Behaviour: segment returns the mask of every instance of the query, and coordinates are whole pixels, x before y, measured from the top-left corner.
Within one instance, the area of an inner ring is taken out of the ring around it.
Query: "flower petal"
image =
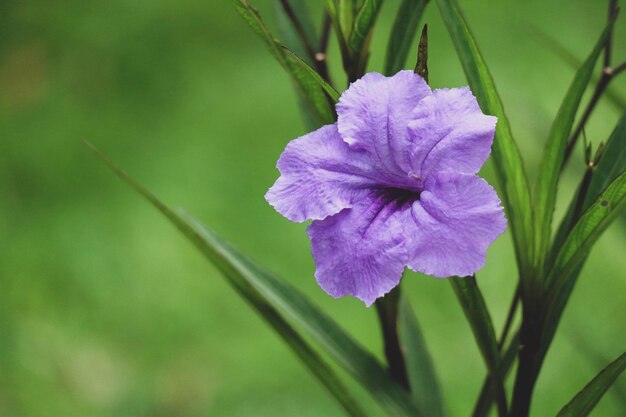
[[[372,157],[376,164],[384,168],[386,172],[404,177],[410,170],[407,148],[407,125],[413,110],[420,101],[431,94],[430,89],[423,79],[411,71],[401,71],[390,78],[377,73],[370,73],[351,84],[347,91],[342,94],[336,108],[338,116],[338,129],[344,140],[354,149],[366,150]]]
[[[342,141],[335,124],[325,126],[315,131],[289,142],[277,163],[281,175],[265,196],[266,200],[280,213],[292,221],[301,222],[310,219],[322,219],[352,206],[354,200],[364,193],[366,188],[376,182],[369,177],[376,176],[376,168],[372,167],[364,153],[351,151],[346,143]]]
[[[410,253],[408,265],[412,270],[439,277],[471,275],[484,265],[487,247],[506,229],[506,220],[496,192],[485,180],[476,176],[451,173],[444,173],[430,176],[420,197],[412,206],[411,217],[405,221],[407,237],[407,248]]]
[[[404,244],[404,231],[396,201],[391,200],[381,193],[373,192],[352,207],[324,220],[313,222],[307,230],[312,246],[312,252],[317,267],[315,275],[318,283],[323,290],[335,298],[351,295],[358,298],[368,306],[399,284],[407,259],[407,254]]]
[[[497,118],[493,116],[484,115],[480,109],[476,100],[468,87],[461,88],[433,90],[433,94],[421,101],[413,113],[413,117],[409,124],[408,132],[410,140],[414,143],[411,153],[411,168],[424,180],[434,172],[455,172],[467,174],[474,174],[478,172],[489,156],[494,135]]]

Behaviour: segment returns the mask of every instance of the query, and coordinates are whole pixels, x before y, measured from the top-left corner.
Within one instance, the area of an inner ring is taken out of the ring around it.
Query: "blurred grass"
[[[45,1],[29,0],[0,4],[0,252],[0,416],[341,416],[341,411],[281,343],[190,246],[162,218],[122,184],[82,147],[80,139],[90,139],[168,203],[183,205],[236,245],[298,286],[379,355],[381,349],[374,312],[352,299],[333,300],[316,287],[304,226],[287,222],[266,204],[262,195],[277,176],[274,164],[286,142],[304,132],[288,79],[226,1]],[[542,27],[581,58],[587,54],[605,19],[605,2],[574,1],[564,8],[561,1],[497,2],[493,0],[473,0],[462,3],[500,89],[531,179],[553,116],[574,71],[530,36],[531,27]],[[600,241],[586,266],[541,377],[534,405],[535,416],[552,415],[599,370],[598,357],[608,362],[626,346],[624,294],[626,290],[625,224],[615,224]],[[413,301],[440,375],[449,416],[467,416],[485,370],[449,283],[408,273],[404,284]],[[478,280],[499,328],[502,323],[516,280],[509,235],[503,237],[491,248],[487,265]],[[430,77],[434,87],[464,85],[463,76],[435,7],[430,6],[426,18],[430,31]],[[380,70],[396,3],[389,0],[382,13],[374,41],[370,68]],[[621,112],[601,103],[586,130],[594,144],[607,138]],[[581,159],[574,158],[559,195],[561,213],[582,170]],[[624,416],[624,402],[610,395],[596,409],[595,416]],[[617,22],[615,61],[625,60],[626,18]],[[271,3],[257,0],[263,14],[271,21]],[[626,82],[618,78],[613,87],[625,96]],[[335,49],[335,79],[341,80]]]

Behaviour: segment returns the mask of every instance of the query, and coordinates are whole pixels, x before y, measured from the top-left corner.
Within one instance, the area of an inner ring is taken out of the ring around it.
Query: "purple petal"
[[[404,244],[404,235],[401,216],[396,203],[379,192],[373,192],[352,207],[322,221],[314,221],[307,230],[312,246],[312,251],[317,267],[315,276],[321,288],[335,298],[349,295],[359,298],[368,306],[399,284],[407,259],[407,254]]]
[[[430,176],[420,197],[412,206],[411,217],[406,219],[407,247],[410,253],[408,265],[412,270],[439,277],[471,275],[484,265],[487,247],[506,229],[506,220],[496,192],[485,180],[473,175],[443,173]]]
[[[336,107],[338,116],[338,130],[345,141],[353,148],[367,151],[372,157],[374,163],[382,167],[389,174],[405,177],[410,170],[408,155],[407,126],[413,110],[420,101],[431,94],[430,89],[423,79],[411,71],[401,71],[390,78],[377,73],[369,73],[350,85],[349,89],[342,94]]]
[[[411,162],[412,168],[421,178],[425,179],[434,172],[455,172],[467,174],[476,174],[488,158],[493,140],[497,117],[484,115],[480,109],[476,100],[468,87],[460,88],[434,90],[432,95],[422,100],[414,112],[413,119],[409,124],[409,136],[414,145],[411,151]]]
[[[266,200],[280,213],[292,221],[301,222],[310,219],[321,219],[339,212],[345,208],[349,208],[375,181],[369,177],[375,176],[375,167],[372,167],[364,153],[352,152],[338,134],[336,125],[327,125],[313,132],[289,142],[277,163],[281,175],[265,196]]]

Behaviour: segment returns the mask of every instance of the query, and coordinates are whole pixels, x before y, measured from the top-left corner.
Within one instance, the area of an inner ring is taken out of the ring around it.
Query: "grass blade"
[[[541,347],[538,363],[542,361],[554,336],[567,301],[572,292],[583,265],[593,245],[614,219],[626,205],[626,171],[614,180],[580,218],[563,244],[556,258],[555,264],[546,279],[547,302],[548,308],[541,337]]]
[[[565,284],[580,261],[586,257],[593,245],[608,226],[626,204],[626,172],[623,172],[615,179],[580,218],[565,241],[548,276],[546,284],[549,290],[555,293]]]
[[[454,277],[449,279],[466,317],[469,323],[481,353],[491,376],[499,415],[506,416],[507,412],[507,407],[500,363],[500,355],[497,341],[491,318],[481,293],[478,287],[474,276],[468,277]]]
[[[311,112],[316,115],[319,125],[326,124],[334,123],[334,112],[324,93],[315,78],[290,57],[285,52],[280,41],[276,39],[261,17],[258,11],[245,0],[235,0],[235,7],[240,14],[257,35],[263,40],[271,53],[275,57],[291,78],[299,92],[307,104]]]
[[[624,113],[618,123],[608,140],[603,150],[599,161],[593,169],[591,173],[591,178],[586,187],[583,180],[579,186],[566,214],[562,220],[555,236],[551,251],[551,260],[557,255],[572,226],[578,219],[579,214],[588,209],[601,193],[608,185],[612,181],[622,172],[626,171],[626,113]],[[578,208],[577,206],[582,198],[582,202]],[[584,196],[579,195],[584,192]]]
[[[421,415],[406,394],[389,376],[377,359],[358,344],[330,318],[322,312],[298,291],[255,264],[229,245],[190,216],[178,214],[170,209],[90,144],[86,145],[119,176],[147,200],[183,233],[224,276],[235,288],[279,333],[289,343],[299,340],[292,335],[287,338],[282,332],[288,324],[283,315],[297,322],[352,376],[363,385],[390,415],[407,417]],[[356,416],[364,416],[363,412],[342,387],[339,380],[327,380],[329,374],[323,369],[327,365],[320,364],[322,370],[314,369],[318,364],[305,362],[318,378],[325,377],[323,382],[327,385],[339,390],[336,396],[343,406]],[[299,356],[303,341],[296,347],[289,344]]]
[[[412,396],[419,409],[423,411],[424,415],[430,417],[443,417],[443,402],[438,380],[429,351],[416,318],[407,298],[402,296],[400,300],[399,323],[400,335],[407,366]]]
[[[512,231],[518,265],[522,277],[530,277],[532,264],[532,236],[531,203],[528,185],[519,151],[511,133],[510,126],[494,84],[485,62],[455,0],[437,0],[440,11],[451,37],[472,91],[477,98],[481,108],[485,113],[497,116],[498,120],[492,152],[505,209]]]
[[[352,29],[349,40],[349,47],[352,53],[356,56],[361,53],[364,46],[374,24],[383,2],[382,0],[365,0],[354,20]]]
[[[590,413],[613,383],[626,368],[626,351],[605,368],[576,395],[557,415],[557,417],[586,417]]]
[[[309,65],[292,51],[287,48],[288,47],[283,47],[287,55],[303,69],[309,73],[316,81],[319,85],[328,95],[333,101],[335,104],[339,99],[340,93],[324,80],[319,73],[318,73]]]
[[[427,4],[429,0],[403,0],[396,15],[388,43],[385,62],[384,71],[386,75],[393,75],[404,67],[407,57],[416,36],[417,30]]]
[[[486,417],[488,416],[494,401],[494,392],[492,388],[491,378],[488,376],[485,381],[482,388],[472,414],[472,417]],[[520,349],[519,338],[519,332],[513,336],[509,345],[501,354],[500,369],[500,373],[503,379],[504,380],[510,371]]]
[[[552,126],[543,155],[534,196],[535,220],[535,256],[537,271],[542,271],[551,236],[551,227],[553,214],[555,206],[559,176],[570,134],[580,102],[592,76],[593,70],[607,39],[611,32],[612,23],[603,32],[591,53],[578,71],[560,107]]]

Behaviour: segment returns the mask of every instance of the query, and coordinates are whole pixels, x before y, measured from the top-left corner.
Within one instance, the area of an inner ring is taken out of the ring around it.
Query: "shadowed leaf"
[[[340,93],[336,90],[330,85],[310,66],[303,60],[299,57],[292,51],[285,47],[284,46],[285,51],[290,58],[305,70],[311,74],[312,76],[328,95],[335,103],[339,100]]]
[[[407,368],[411,390],[411,394],[419,409],[423,411],[424,415],[430,417],[443,417],[443,403],[438,380],[430,354],[427,347],[419,325],[407,298],[403,296],[400,300],[399,323],[400,337],[407,364]]]
[[[607,39],[611,32],[612,25],[609,25],[603,32],[589,56],[578,71],[559,109],[551,129],[543,155],[535,192],[535,257],[538,272],[543,270],[543,265],[550,241],[552,220],[556,199],[559,175],[564,158],[565,151],[577,111],[583,95],[589,83],[594,67]]]
[[[557,417],[587,417],[600,400],[604,394],[626,368],[626,351],[605,368],[576,395],[557,415]]]
[[[316,116],[319,125],[333,123],[334,121],[334,115],[333,110],[330,105],[318,83],[313,76],[291,57],[286,54],[280,41],[276,39],[262,19],[258,11],[245,0],[235,0],[235,7],[240,14],[248,24],[259,36],[263,40],[270,51],[293,80],[298,90],[310,109]]]
[[[412,45],[418,28],[426,6],[429,0],[403,0],[397,12],[388,43],[387,48],[384,71],[386,75],[393,75],[403,68]]]
[[[473,276],[467,277],[457,277],[449,278],[453,288],[471,328],[484,360],[491,376],[496,398],[500,408],[500,415],[506,415],[506,399],[504,395],[504,389],[500,364],[500,354],[491,318],[481,293]]]
[[[260,267],[203,226],[188,214],[178,214],[170,209],[90,144],[87,144],[96,155],[158,210],[186,237],[190,240],[223,275],[227,280],[281,336],[325,386],[329,388],[347,412],[354,416],[365,416],[364,412],[348,393],[341,383],[298,334],[286,321],[285,316],[301,325],[347,372],[363,385],[390,415],[409,417],[421,415],[411,401],[406,392],[392,380],[377,359],[364,349],[297,290]]]
[[[494,84],[485,62],[455,0],[437,0],[437,3],[460,60],[472,92],[476,96],[481,108],[486,114],[495,115],[498,119],[492,153],[504,206],[510,224],[515,245],[516,256],[522,277],[531,277],[530,271],[532,266],[532,237],[531,204],[529,190],[520,154],[511,132],[510,126]]]

